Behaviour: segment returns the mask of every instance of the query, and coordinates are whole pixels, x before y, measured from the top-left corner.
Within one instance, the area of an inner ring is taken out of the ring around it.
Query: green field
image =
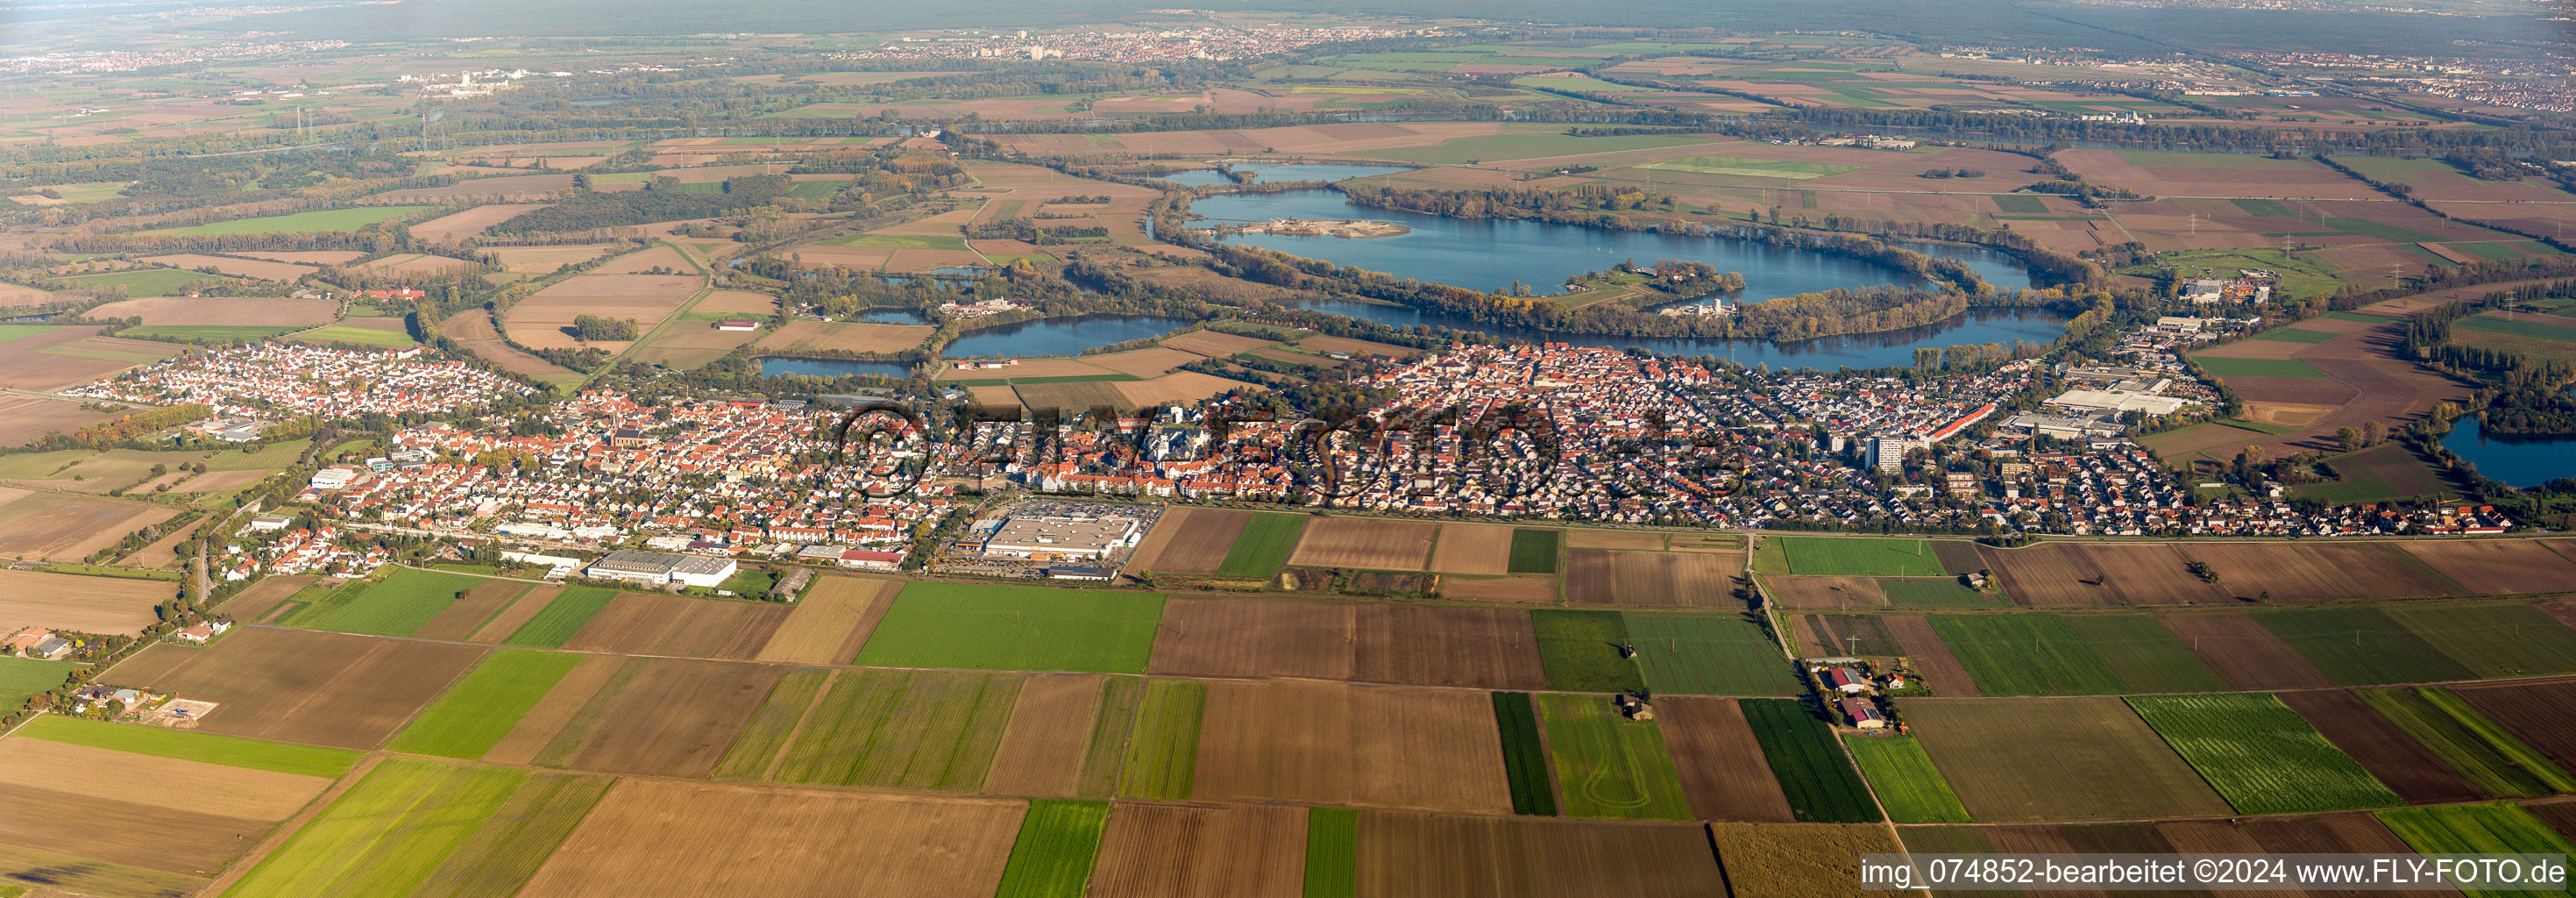
[[[434,704],[412,720],[387,746],[390,751],[465,759],[479,758],[507,734],[520,718],[535,706],[583,657],[575,654],[501,649],[490,654]]]
[[[1223,576],[1267,579],[1277,574],[1293,551],[1308,520],[1308,515],[1298,514],[1256,513],[1251,517],[1219,566],[1218,573]]]
[[[1309,810],[1305,868],[1302,892],[1303,898],[1357,898],[1358,811],[1350,809],[1317,807]]]
[[[1164,603],[1164,596],[1107,590],[1082,590],[1019,586],[917,582],[906,585],[853,663],[864,666],[1032,671],[1073,671],[1141,674],[1145,670]]]
[[[2435,682],[2474,679],[2474,673],[2445,654],[2382,609],[2365,607],[2256,612],[2255,618],[2339,685],[2373,685]]]
[[[1992,200],[2001,212],[2011,214],[2043,215],[2049,212],[2042,199],[2035,195],[2014,194],[1993,196]]]
[[[968,247],[963,236],[938,235],[860,233],[821,241],[822,245],[877,248],[967,251]]]
[[[1555,816],[1557,809],[1545,749],[1531,696],[1526,693],[1496,691],[1492,696],[1505,769],[1516,815]]]
[[[1549,529],[1517,528],[1513,532],[1507,571],[1514,574],[1552,574],[1557,572],[1563,531]]]
[[[2321,223],[2352,234],[2376,237],[2393,242],[2409,244],[2427,242],[2437,242],[2437,238],[2392,224],[2370,219],[2343,217],[2329,217],[2320,219]]]
[[[169,295],[192,283],[208,280],[232,281],[222,276],[178,269],[153,268],[88,275],[79,275],[57,279],[56,284],[67,287],[91,290],[104,290],[111,287],[123,287],[129,296],[139,297]]]
[[[1548,748],[1564,793],[1564,811],[1567,816],[1636,819],[1689,819],[1690,814],[1658,723],[1627,720],[1601,696],[1542,694],[1535,697],[1546,732]]]
[[[2326,378],[2325,374],[2304,362],[2294,359],[2254,359],[2214,357],[2206,355],[2191,356],[2208,375],[2215,377],[2249,377]]]
[[[258,341],[297,331],[299,327],[200,325],[163,325],[127,328],[116,332],[115,336],[132,339],[174,341]]]
[[[1904,538],[1866,538],[1774,536],[1763,540],[1761,552],[1780,552],[1785,556],[1786,568],[1782,573],[1801,575],[1914,577],[1942,577],[1948,574],[1927,540]]]
[[[1002,672],[842,671],[779,754],[774,774],[763,777],[774,781],[828,785],[971,792],[981,787],[1025,677]],[[795,707],[799,696],[792,691],[775,694],[771,702]]]
[[[2062,617],[2067,626],[2088,645],[2131,693],[2224,692],[2232,687],[2154,616],[2143,614],[2081,614]]]
[[[2494,721],[2446,691],[2433,687],[2412,689],[2362,690],[2355,694],[2403,732],[2488,794],[2500,797],[2536,796],[2553,792],[2576,792],[2576,780],[2521,740],[2500,728]]]
[[[996,893],[996,898],[1081,898],[1087,885],[1110,810],[1108,802],[1031,800]]]
[[[1780,647],[1747,614],[1625,613],[1626,630],[1639,653],[1633,661],[1654,693],[1741,696],[1791,696],[1804,691]]]
[[[1892,821],[1899,823],[1964,823],[1970,820],[1968,812],[1914,737],[1894,735],[1872,737],[1853,735],[1842,740]]]
[[[0,325],[0,343],[6,343],[10,341],[38,335],[59,329],[59,326],[45,325]]]
[[[2008,604],[2000,591],[1981,591],[1968,587],[1954,577],[1884,577],[1876,579],[1876,584],[1894,607],[1947,609],[1999,607]]]
[[[2149,725],[2239,812],[2249,814],[2337,811],[2396,806],[2405,802],[2270,693],[2232,693],[2190,696],[2134,696],[2126,700]]]
[[[1868,788],[1842,752],[1831,727],[1799,699],[1740,699],[1739,705],[1763,751],[1767,763],[1787,799],[1796,820],[1803,822],[1852,823],[1876,822],[1882,819]]]
[[[2375,812],[2382,823],[2409,846],[2423,854],[2469,854],[2492,853],[2552,854],[2576,856],[2576,847],[2525,809],[2509,803],[2392,809]],[[2545,893],[2521,890],[2488,890],[2469,888],[2460,891],[2467,898],[2515,898]],[[2564,889],[2544,894],[2568,894]]]
[[[2331,319],[2371,324],[2385,324],[2401,320],[2400,318],[2345,311],[2328,312],[2321,317]]]
[[[1573,692],[1636,692],[1646,688],[1637,663],[1620,655],[1620,647],[1632,644],[1623,616],[1614,611],[1559,609],[1535,609],[1531,615],[1544,671],[1549,688]]]
[[[363,752],[277,743],[201,732],[107,722],[45,714],[32,719],[15,732],[14,736],[162,757],[185,759],[211,764],[302,775],[335,778],[349,771],[363,756]]]
[[[2490,313],[2457,320],[2455,328],[2513,335],[2564,343],[2576,343],[2576,327],[2531,320],[2526,318],[2508,319]]]
[[[2060,614],[1963,615],[1929,615],[1928,621],[1985,695],[2105,695],[2125,692],[2122,680]]]
[[[2259,217],[2274,217],[2287,218],[2302,217],[2293,209],[2277,200],[2269,199],[2235,199],[2231,201],[2247,215]]]
[[[0,713],[13,712],[32,696],[50,691],[66,684],[72,672],[82,669],[85,665],[18,657],[0,656]]]
[[[408,636],[449,608],[465,592],[494,581],[458,574],[399,567],[382,580],[357,582],[330,589],[311,587],[297,593],[295,599],[311,603],[283,621],[287,626],[384,636]]]
[[[569,587],[562,590],[541,610],[504,640],[505,645],[522,647],[559,648],[617,596],[617,590],[597,587]]]
[[[300,898],[317,895],[406,895],[418,890],[423,894],[506,896],[517,890],[607,790],[610,779],[538,773],[517,769],[395,758],[382,763],[227,892],[228,898]]]
[[[1193,786],[1196,755],[1207,685],[1199,681],[1155,679],[1145,682],[1118,789],[1120,797],[1156,800],[1187,801]]]
[[[406,218],[416,213],[428,211],[434,207],[421,205],[381,206],[314,211],[211,223],[184,228],[156,230],[143,232],[147,234],[189,236],[331,231],[348,232],[389,219]]]
[[[406,331],[340,325],[334,324],[299,332],[292,335],[292,339],[320,342],[330,342],[398,348],[409,348],[417,344]]]
[[[2388,616],[2479,677],[2496,678],[2576,673],[2576,632],[2533,607],[2522,603],[2478,604],[2445,603],[2437,607],[2392,607],[2386,610]]]
[[[1119,777],[1144,691],[1144,679],[1133,677],[1110,677],[1104,682],[1095,708],[1093,724],[1073,793],[1077,798],[1109,798],[1116,795]]]
[[[1717,156],[1700,156],[1634,166],[1643,169],[1787,180],[1807,180],[1861,170],[1863,166],[1826,163],[1770,160]]]
[[[1371,158],[1427,163],[1485,162],[1592,154],[1687,145],[1701,143],[1700,138],[1684,135],[1637,135],[1610,137],[1578,137],[1551,130],[1457,138],[1433,146],[1369,150],[1364,155]]]
[[[723,761],[710,776],[715,779],[738,780],[756,780],[765,776],[798,723],[802,720],[830,673],[821,669],[799,668],[782,675],[757,714],[736,740]]]
[[[829,200],[850,182],[843,180],[796,181],[786,195],[799,199],[818,200]]]

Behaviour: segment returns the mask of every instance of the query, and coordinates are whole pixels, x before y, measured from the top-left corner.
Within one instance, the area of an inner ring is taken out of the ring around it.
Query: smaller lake
[[[805,375],[825,377],[835,377],[855,375],[880,376],[902,379],[910,376],[910,367],[903,363],[847,360],[768,358],[760,361],[761,376]]]
[[[1155,316],[1091,315],[1038,319],[971,331],[950,344],[940,355],[951,358],[977,358],[1015,356],[1074,356],[1087,349],[1159,335],[1193,323],[1187,319]]]
[[[2552,437],[2485,436],[2476,417],[2459,419],[2441,445],[2461,458],[2474,464],[2482,476],[2520,488],[2534,487],[2559,478],[2576,477],[2576,438]]]

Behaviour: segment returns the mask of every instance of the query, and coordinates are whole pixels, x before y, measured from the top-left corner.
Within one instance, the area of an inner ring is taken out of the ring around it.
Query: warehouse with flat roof
[[[1009,518],[986,539],[983,550],[986,554],[1019,557],[1051,556],[1100,557],[1134,546],[1143,533],[1142,521],[1124,517],[1060,517],[1014,516]]]
[[[738,566],[733,559],[627,550],[618,550],[584,568],[584,576],[655,586],[673,583],[694,587],[715,587],[735,574]]]

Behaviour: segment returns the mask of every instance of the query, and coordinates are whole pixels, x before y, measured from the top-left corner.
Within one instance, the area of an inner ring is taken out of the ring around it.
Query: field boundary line
[[[313,820],[343,797],[378,766],[392,756],[380,751],[369,751],[350,770],[295,815],[276,823],[270,833],[211,880],[196,894],[208,896],[222,895],[307,827]]]
[[[807,707],[800,715],[798,722],[790,731],[761,773],[760,779],[764,782],[771,782],[801,735],[813,719],[817,710],[836,685],[842,671],[835,669],[827,672],[825,680],[819,685],[814,696],[810,699]]]

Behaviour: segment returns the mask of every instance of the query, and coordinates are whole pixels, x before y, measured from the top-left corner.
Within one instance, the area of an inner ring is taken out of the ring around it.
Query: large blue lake
[[[2471,417],[2460,419],[2443,441],[2443,446],[2463,459],[2473,463],[2482,476],[2517,487],[2534,487],[2561,478],[2576,477],[2576,439],[2483,435],[2479,420]]]
[[[1073,356],[1086,349],[1162,334],[1190,324],[1191,320],[1156,316],[1090,315],[1032,320],[971,331],[954,341],[941,354],[952,359],[1009,356]]]

